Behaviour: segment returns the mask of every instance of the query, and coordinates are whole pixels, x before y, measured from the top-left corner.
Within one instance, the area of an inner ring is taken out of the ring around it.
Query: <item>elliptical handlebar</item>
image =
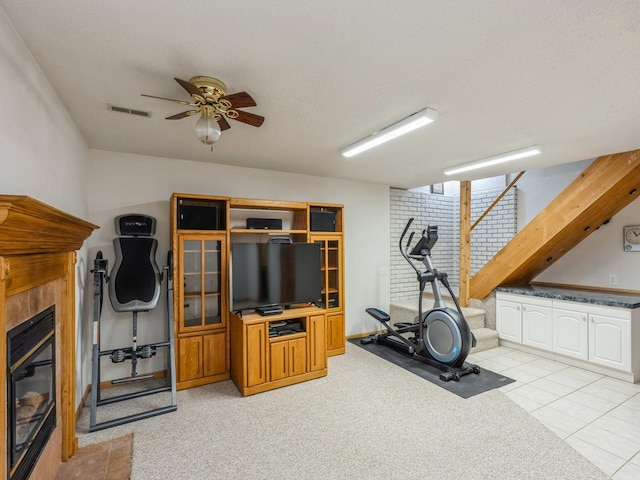
[[[415,219],[412,216],[408,221],[403,231],[399,241],[399,248],[401,253],[405,259],[411,266],[419,276],[421,272],[414,264],[409,256],[407,252],[414,236],[415,232],[411,232],[407,244],[403,247],[403,240],[409,228]]]

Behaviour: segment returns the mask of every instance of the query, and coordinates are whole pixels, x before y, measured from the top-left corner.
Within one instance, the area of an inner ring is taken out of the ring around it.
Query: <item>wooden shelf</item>
[[[285,210],[289,211],[298,210],[307,210],[307,204],[303,202],[285,201],[267,200],[240,198],[232,198],[228,200],[230,208],[243,209],[277,210]]]
[[[257,235],[261,234],[276,235],[306,235],[308,231],[304,230],[281,230],[259,229],[233,228],[230,231],[231,234],[246,234]]]

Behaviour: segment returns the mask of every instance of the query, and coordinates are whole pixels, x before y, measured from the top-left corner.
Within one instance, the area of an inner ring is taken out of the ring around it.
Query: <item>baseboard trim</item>
[[[346,338],[348,340],[363,338],[373,335],[382,333],[385,331],[383,330],[374,330],[374,331],[359,333],[357,334],[347,335]]]

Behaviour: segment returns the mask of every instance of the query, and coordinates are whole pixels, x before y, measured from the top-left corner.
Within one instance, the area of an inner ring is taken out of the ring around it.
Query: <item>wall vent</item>
[[[145,111],[139,110],[122,107],[111,105],[108,104],[107,106],[109,110],[134,115],[146,117],[150,117],[152,113]]]

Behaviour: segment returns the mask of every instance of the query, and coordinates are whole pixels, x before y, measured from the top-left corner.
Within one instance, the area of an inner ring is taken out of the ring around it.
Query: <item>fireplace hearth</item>
[[[8,409],[8,434],[7,463],[10,480],[27,480],[30,474],[56,426],[55,357],[55,306],[51,306],[8,332],[7,337],[8,366],[9,370],[7,377]]]

